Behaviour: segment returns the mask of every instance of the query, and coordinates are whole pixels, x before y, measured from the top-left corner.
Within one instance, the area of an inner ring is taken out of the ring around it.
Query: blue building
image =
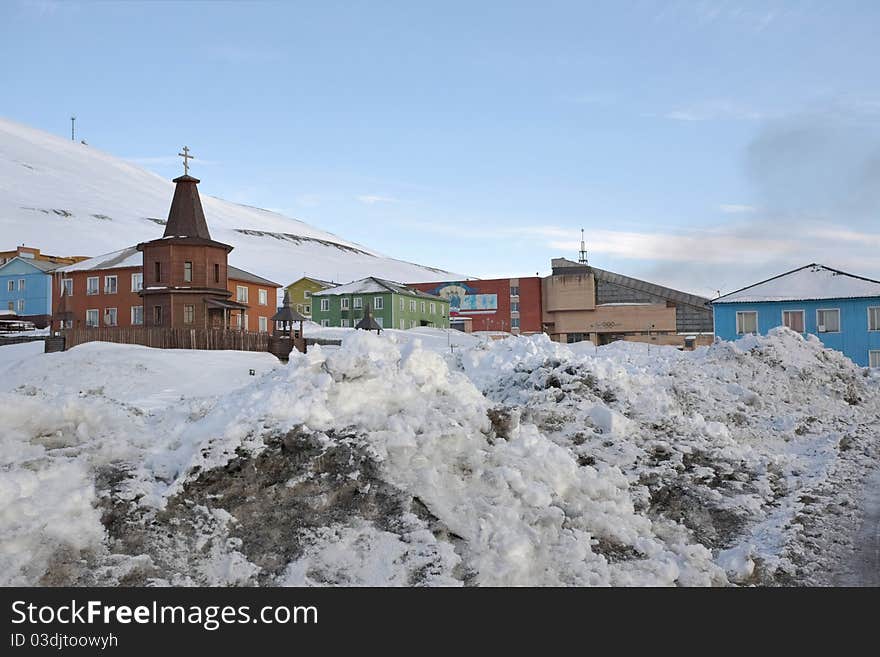
[[[799,333],[816,335],[825,346],[842,352],[860,366],[880,367],[880,282],[815,264],[811,264],[722,296],[713,301],[715,336],[725,340],[733,340],[750,333],[764,334],[774,327],[785,326]]]
[[[14,257],[0,266],[0,310],[14,312],[18,317],[32,321],[38,326],[46,326],[52,315],[52,270],[63,265],[42,260]]]

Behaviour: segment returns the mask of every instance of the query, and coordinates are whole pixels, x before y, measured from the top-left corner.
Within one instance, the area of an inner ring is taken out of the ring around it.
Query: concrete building
[[[605,344],[617,340],[635,341],[678,346],[690,346],[712,343],[712,314],[708,299],[641,280],[592,267],[585,263],[558,258],[551,261],[552,274],[542,280],[543,327],[553,340],[561,342],[574,342],[589,340],[597,344]]]
[[[374,277],[371,277],[316,292],[312,296],[312,320],[323,326],[342,327],[355,327],[364,316],[364,309],[369,305],[374,321],[382,328],[408,329],[422,326],[449,328],[449,302],[444,298],[428,294],[402,284]]]
[[[776,326],[785,326],[804,335],[811,334],[817,336],[825,346],[840,351],[860,366],[880,367],[880,281],[865,278],[813,263],[722,296],[712,302],[714,313],[715,335],[725,340],[733,340],[751,333],[764,334]]]
[[[497,331],[523,335],[533,334],[542,332],[542,287],[540,277],[489,279],[408,284],[413,288],[448,300],[450,305],[450,319],[452,327],[467,331]]]

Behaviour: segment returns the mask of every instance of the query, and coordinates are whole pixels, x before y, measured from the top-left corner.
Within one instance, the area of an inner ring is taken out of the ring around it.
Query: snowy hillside
[[[691,585],[825,583],[859,519],[861,483],[879,462],[880,381],[841,355],[787,330],[687,352],[622,342],[604,347],[553,344],[544,335],[491,342],[453,332],[458,348],[450,349],[444,330],[388,331],[379,336],[337,328],[343,347],[314,348],[283,366],[265,354],[166,351],[93,342],[59,354],[40,354],[38,343],[0,349],[0,584],[427,585]]]
[[[173,193],[174,183],[99,150],[14,123],[0,118],[0,251],[23,243],[54,255],[99,255],[162,236]],[[278,213],[242,205],[203,195],[202,202],[213,238],[234,246],[229,263],[285,285],[306,274],[322,279],[345,282],[374,275],[402,282],[444,280],[458,275],[382,256],[377,252]]]

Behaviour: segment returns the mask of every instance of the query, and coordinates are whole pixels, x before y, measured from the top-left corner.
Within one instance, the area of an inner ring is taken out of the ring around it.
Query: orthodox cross
[[[188,175],[188,159],[194,159],[194,156],[190,155],[188,147],[184,145],[182,153],[177,154],[182,157],[184,161],[185,175]]]

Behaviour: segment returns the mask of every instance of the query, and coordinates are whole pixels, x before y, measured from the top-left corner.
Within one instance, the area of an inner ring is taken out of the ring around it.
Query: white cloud
[[[369,205],[380,203],[391,203],[398,202],[398,199],[393,197],[374,194],[364,195],[357,196],[357,200],[362,203]]]

